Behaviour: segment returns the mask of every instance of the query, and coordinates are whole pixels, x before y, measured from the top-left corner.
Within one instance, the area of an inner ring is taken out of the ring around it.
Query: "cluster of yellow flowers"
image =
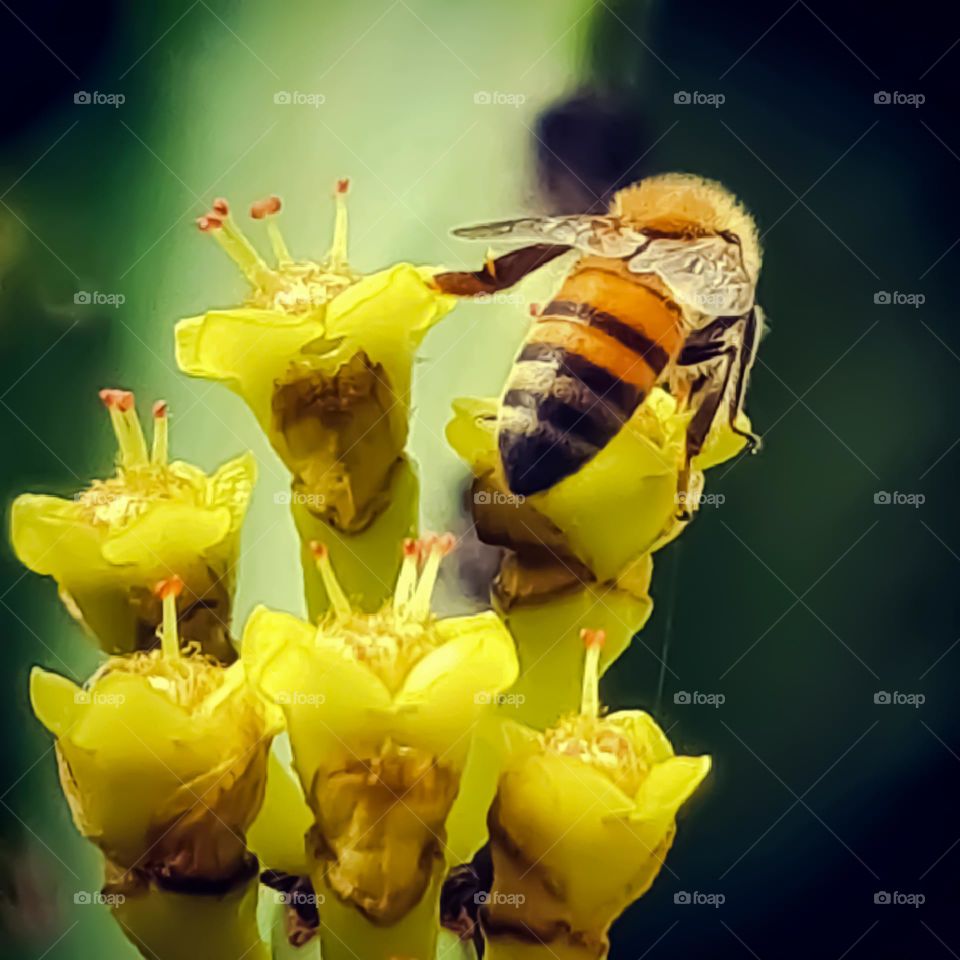
[[[77,827],[105,856],[107,889],[123,893],[113,913],[145,957],[268,957],[254,918],[258,869],[310,876],[325,960],[406,956],[431,960],[437,947],[440,887],[450,867],[471,857],[489,838],[495,875],[479,919],[493,957],[605,957],[611,921],[653,883],[673,838],[677,811],[709,772],[709,757],[679,757],[651,716],[635,710],[604,715],[598,696],[599,673],[623,651],[650,613],[651,553],[681,532],[675,498],[688,417],[667,393],[656,389],[613,442],[578,473],[517,505],[498,497],[474,497],[474,518],[483,540],[509,547],[496,584],[494,611],[439,619],[430,608],[441,559],[456,546],[452,536],[417,536],[417,472],[406,454],[413,359],[423,336],[456,302],[430,284],[435,271],[403,264],[363,277],[347,264],[346,181],[339,182],[333,247],[320,262],[293,260],[277,227],[278,198],[254,203],[250,215],[266,223],[276,262],[268,266],[218,199],[199,225],[237,262],[252,287],[245,304],[180,321],[175,335],[178,364],[189,375],[222,381],[244,399],[291,475],[310,619],[257,607],[235,643],[231,621],[240,533],[257,470],[249,453],[208,474],[168,456],[167,405],[156,404],[150,450],[130,392],[102,391],[118,442],[117,473],[71,498],[23,495],[12,506],[12,544],[25,566],[56,581],[62,602],[107,656],[83,686],[36,667],[30,685],[32,708],[55,739],[61,782]],[[477,490],[505,490],[494,439],[495,403],[459,399],[447,434],[472,471]],[[721,430],[693,465],[700,471],[737,453],[741,439]],[[546,543],[563,569],[539,564],[536,552]],[[503,702],[529,706],[509,721]]]

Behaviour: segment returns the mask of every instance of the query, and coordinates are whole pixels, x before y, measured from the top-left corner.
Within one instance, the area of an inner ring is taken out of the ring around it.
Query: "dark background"
[[[651,173],[680,168],[720,179],[746,200],[760,224],[766,254],[759,294],[770,321],[747,404],[764,446],[760,454],[714,470],[709,489],[726,497],[662,555],[653,584],[658,608],[648,628],[608,678],[606,694],[613,707],[657,702],[658,657],[669,642],[659,717],[680,751],[712,753],[715,773],[684,815],[668,865],[652,891],[615,926],[613,957],[820,958],[950,957],[960,955],[960,718],[955,693],[960,657],[956,596],[960,543],[956,486],[960,341],[956,324],[960,246],[957,72],[960,67],[960,12],[930,3],[597,3],[578,27],[590,38],[582,67],[529,142],[546,204],[565,211],[600,206],[613,187]],[[102,231],[122,234],[130,198],[118,187],[136,144],[114,125],[84,124],[72,133],[69,151],[52,150],[38,176],[17,180],[55,138],[62,105],[84,78],[160,32],[180,7],[126,10],[112,4],[35,3],[0,8],[0,75],[3,81],[0,174],[0,499],[24,490],[68,489],[103,466],[102,436],[71,398],[91,395],[116,368],[116,328],[92,318],[76,324],[53,308],[76,290],[77,280],[52,266],[62,255],[109,291],[115,265],[97,242]],[[5,546],[0,553],[0,661],[4,667],[0,717],[6,736],[0,773],[2,893],[17,904],[5,917],[23,941],[10,955],[38,958],[53,939],[47,893],[58,871],[56,842],[43,837],[44,810],[63,823],[62,801],[53,790],[52,768],[24,795],[20,782],[47,743],[26,710],[25,675],[44,641],[30,624],[44,607],[56,618],[50,585],[21,572]],[[143,69],[125,83],[149,112],[153,77]],[[722,107],[674,103],[677,91],[724,95]],[[922,106],[874,103],[878,90],[924,95]],[[874,703],[879,691],[924,695],[922,706]],[[880,291],[923,295],[922,306],[874,303]],[[923,495],[920,507],[874,502],[880,491]],[[681,691],[722,695],[720,707],[676,703]],[[922,906],[874,903],[880,891],[924,896]],[[723,896],[719,907],[673,902],[682,891]],[[44,37],[41,43],[17,21],[20,16]],[[47,45],[72,68],[58,67]]]

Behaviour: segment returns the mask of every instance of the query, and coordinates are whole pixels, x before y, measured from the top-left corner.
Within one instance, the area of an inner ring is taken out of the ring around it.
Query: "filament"
[[[135,410],[135,399],[132,392],[114,389],[103,389],[99,395],[109,413],[119,449],[119,463],[124,470],[146,465],[148,461],[146,441]]]
[[[161,598],[163,607],[163,614],[160,634],[162,655],[169,660],[174,661],[180,659],[180,646],[177,622],[177,599],[183,590],[184,584],[179,576],[174,575],[157,583],[154,593]]]
[[[315,558],[316,564],[331,604],[338,619],[348,619],[352,612],[348,599],[334,573],[326,545],[314,540],[309,546]]]

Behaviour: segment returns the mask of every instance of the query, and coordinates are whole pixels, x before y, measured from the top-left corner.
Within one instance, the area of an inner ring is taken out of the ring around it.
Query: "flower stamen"
[[[112,425],[118,442],[120,466],[125,470],[146,465],[148,461],[146,441],[136,413],[134,396],[132,392],[115,389],[102,389],[99,395],[110,415]]]
[[[350,603],[335,574],[331,563],[327,546],[320,542],[314,541],[309,545],[314,558],[332,607],[338,619],[344,621],[350,619],[352,612]]]
[[[325,264],[334,272],[341,273],[347,271],[348,239],[348,218],[346,202],[346,196],[349,191],[350,183],[349,178],[342,178],[336,182],[335,193],[336,209],[333,240]]]
[[[160,631],[161,649],[163,657],[170,661],[178,661],[181,655],[177,621],[177,599],[183,591],[184,583],[180,576],[174,575],[159,582],[154,589],[155,594],[161,598],[163,606],[163,617]]]
[[[408,607],[410,617],[415,620],[424,620],[429,616],[431,599],[438,575],[441,560],[455,548],[456,540],[453,534],[448,533],[441,536],[430,536],[422,542],[421,550],[426,556],[421,574]]]
[[[265,220],[268,236],[275,256],[279,266],[292,262],[292,258],[274,217],[279,213],[282,207],[281,199],[275,194],[251,204],[250,215],[254,220]]]
[[[420,549],[420,541],[408,537],[403,543],[403,559],[394,594],[394,608],[398,610],[407,606],[412,599],[417,580]]]
[[[604,630],[583,629],[580,634],[586,649],[581,701],[581,716],[593,718],[598,718],[600,713],[599,686],[599,664],[600,654],[606,639]]]
[[[160,400],[155,403],[152,410],[154,421],[154,427],[151,456],[151,463],[156,466],[167,466],[169,457],[168,420],[168,407],[165,401]]]
[[[196,223],[201,231],[212,234],[223,249],[237,264],[252,285],[259,290],[272,291],[278,286],[278,277],[267,265],[247,238],[235,224],[229,214],[229,207],[226,200],[219,198],[213,203],[211,212],[199,218]]]

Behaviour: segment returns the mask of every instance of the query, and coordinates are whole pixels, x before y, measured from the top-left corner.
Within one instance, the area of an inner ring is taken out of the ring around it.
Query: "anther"
[[[281,208],[281,199],[275,194],[252,203],[250,210],[250,216],[254,219],[259,220],[275,214],[279,212]]]
[[[328,547],[324,543],[317,541],[311,541],[310,547],[332,608],[339,619],[348,619],[352,612],[348,599],[334,573],[330,559]]]

